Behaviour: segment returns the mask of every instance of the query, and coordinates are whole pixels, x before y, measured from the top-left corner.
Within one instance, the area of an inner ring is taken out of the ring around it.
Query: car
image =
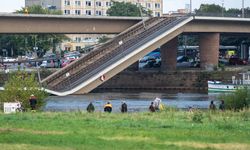
[[[42,68],[53,68],[58,67],[58,63],[56,62],[54,61],[56,60],[50,59],[48,60],[43,60],[41,65],[39,66]]]
[[[2,60],[3,58],[3,62],[9,62],[18,61],[14,58],[8,57],[3,57]]]
[[[153,52],[155,51],[149,53],[138,61],[141,63],[147,63],[148,60],[150,60],[151,62],[152,58],[157,59],[161,58],[160,57],[160,52]]]
[[[247,65],[248,63],[248,61],[240,58],[238,57],[233,57],[229,58],[229,65]]]
[[[62,68],[66,66],[75,60],[63,59],[65,60],[62,60],[61,68],[62,66]]]

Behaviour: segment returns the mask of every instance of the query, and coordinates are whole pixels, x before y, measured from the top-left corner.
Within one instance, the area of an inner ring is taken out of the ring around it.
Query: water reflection
[[[73,95],[62,97],[54,96],[50,96],[47,100],[47,102],[44,108],[45,111],[68,111],[85,110],[90,101],[92,101],[95,107],[95,111],[103,111],[103,107],[106,102],[109,101],[113,104],[113,112],[120,112],[120,108],[122,100],[125,100],[128,106],[128,111],[131,112],[147,111],[149,106],[151,102],[155,97],[159,97],[165,105],[180,108],[186,108],[190,107],[197,108],[208,108],[209,104],[211,100],[217,101],[219,95],[215,93],[206,94],[202,94],[196,93],[197,94],[181,93],[176,94],[156,93],[91,93],[84,95]]]

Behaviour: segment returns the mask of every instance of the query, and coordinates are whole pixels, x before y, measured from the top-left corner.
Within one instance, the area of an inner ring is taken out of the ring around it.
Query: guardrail
[[[59,81],[62,79],[64,79],[65,74],[68,72],[73,73],[72,69],[73,70],[80,70],[78,69],[84,66],[88,63],[94,60],[93,59],[94,57],[97,61],[96,57],[100,57],[111,51],[115,48],[118,47],[119,47],[119,42],[122,41],[126,42],[126,41],[131,39],[132,38],[130,37],[139,31],[145,30],[144,29],[141,22],[129,29],[127,31],[120,34],[114,39],[104,44],[100,47],[92,51],[87,55],[74,62],[71,64],[66,68],[59,71],[55,74],[44,80],[43,83],[45,83],[48,85],[52,82]],[[152,18],[145,21],[146,27],[155,22],[156,18]]]
[[[119,47],[114,50],[108,55],[106,55],[96,62],[95,62],[81,70],[67,78],[62,82],[61,82],[54,87],[55,90],[64,91],[66,91],[70,89],[75,86],[76,86],[100,71],[107,66],[108,66],[117,61],[121,58],[132,52],[134,49],[138,47],[155,37],[162,33],[162,32],[167,30],[171,28],[182,21],[186,19],[188,17],[184,17],[179,19],[174,18],[170,19],[166,19],[163,21],[139,34],[133,39],[132,39],[126,43],[123,44]]]
[[[198,13],[190,14],[189,15],[197,16],[212,17],[226,17],[239,18],[250,18],[250,14],[245,14],[244,17],[242,15],[242,13],[202,13],[196,12]]]

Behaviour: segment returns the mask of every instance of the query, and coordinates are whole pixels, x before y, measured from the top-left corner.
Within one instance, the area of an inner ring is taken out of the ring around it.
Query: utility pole
[[[244,1],[245,0],[242,0],[242,18],[245,18],[245,13],[244,8],[245,10]]]
[[[192,0],[190,0],[190,14],[192,14]]]
[[[141,16],[144,29],[146,29],[146,28],[144,20],[142,13],[141,7],[142,8],[140,3],[139,0],[137,0],[140,13]]]
[[[224,17],[224,0],[222,0],[222,17]]]

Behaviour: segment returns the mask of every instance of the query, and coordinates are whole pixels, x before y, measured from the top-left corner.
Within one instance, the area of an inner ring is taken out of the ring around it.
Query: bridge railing
[[[99,55],[107,52],[110,48],[111,47],[113,48],[119,46],[119,41],[123,40],[124,41],[132,37],[130,36],[134,34],[139,31],[137,30],[141,30],[143,29],[142,24],[142,22],[134,26],[129,29],[125,32],[123,32],[116,37],[116,38],[111,40],[104,44],[100,46],[96,49],[92,51],[87,55],[83,57],[82,57],[77,61],[74,62],[67,67],[63,69],[48,77],[47,79],[43,80],[43,83],[50,84],[50,82],[57,80],[59,80],[59,78],[63,78],[66,73],[71,71],[72,74],[72,68],[74,71],[74,67],[76,69],[83,65],[83,64],[87,62]],[[155,18],[153,18],[145,21],[145,23],[146,27],[154,22],[155,22]]]
[[[226,17],[239,18],[243,18],[242,13],[222,13],[224,14],[220,13],[205,13],[201,12],[203,13],[198,12],[191,15],[197,16],[201,16],[214,17]],[[250,14],[246,14],[245,13],[244,18],[250,18]]]
[[[61,90],[65,91],[70,89],[75,86],[81,83],[85,80],[96,74],[102,70],[109,65],[110,65],[133,51],[133,50],[142,45],[153,38],[157,36],[163,32],[173,27],[177,24],[185,19],[186,18],[183,18],[179,19],[171,19],[167,20],[167,19],[163,22],[162,22],[138,35],[134,40],[123,44],[121,47],[117,48],[117,50],[112,53],[108,55],[105,55],[105,57],[101,58],[101,60],[90,65],[75,74],[69,78],[68,78],[63,82],[55,87],[56,89],[61,91]],[[69,82],[71,86],[68,85]]]

